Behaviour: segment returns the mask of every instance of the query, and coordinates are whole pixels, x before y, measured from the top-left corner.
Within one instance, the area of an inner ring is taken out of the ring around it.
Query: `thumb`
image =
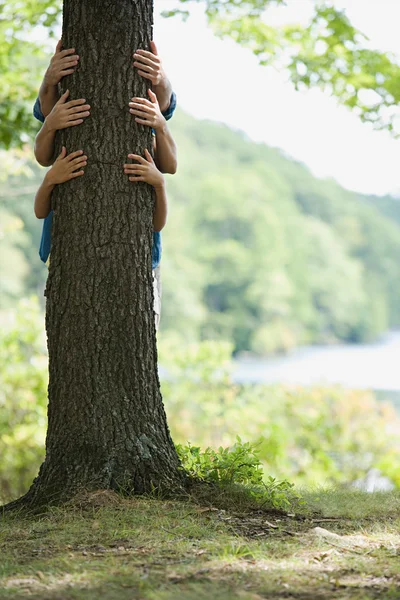
[[[157,56],[158,56],[158,50],[156,45],[154,41],[151,41],[150,44],[150,48],[153,54]]]
[[[155,93],[150,89],[148,89],[148,94],[152,103],[158,103],[157,97]]]
[[[145,156],[148,162],[150,162],[154,164],[153,158],[152,157],[150,153],[146,148],[145,151]]]
[[[55,52],[57,53],[61,52],[62,48],[62,40],[60,39],[57,43],[56,49]]]
[[[69,90],[67,89],[61,96],[58,101],[57,104],[62,104],[66,101],[70,94]]]
[[[67,153],[66,147],[64,146],[62,146],[62,150],[60,154],[57,159],[57,160],[61,160],[65,158]]]

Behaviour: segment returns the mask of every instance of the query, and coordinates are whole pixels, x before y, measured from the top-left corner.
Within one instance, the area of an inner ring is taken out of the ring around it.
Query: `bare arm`
[[[54,150],[54,146],[56,130],[51,130],[45,119],[45,121],[35,139],[34,147],[34,151],[36,159],[39,164],[43,166],[50,166],[53,162]]]
[[[164,181],[157,186],[154,186],[156,198],[155,207],[153,215],[153,230],[156,232],[160,232],[165,226],[167,222],[168,208],[168,202],[166,190],[165,181]]]
[[[53,190],[55,186],[55,183],[51,181],[50,170],[45,176],[42,183],[39,188],[36,194],[34,204],[34,211],[35,215],[38,219],[42,219],[46,218],[49,214],[51,210],[51,195]]]
[[[43,81],[39,90],[39,98],[41,110],[45,118],[51,111],[59,98],[58,87],[57,85],[51,85],[47,82],[45,77]]]
[[[177,170],[177,149],[176,144],[168,128],[167,123],[164,118],[165,123],[155,130],[156,134],[156,163],[159,169],[162,173],[175,174]]]
[[[160,106],[161,111],[165,111],[169,108],[172,94],[173,90],[172,91],[172,86],[168,78],[165,75],[160,84],[152,86]]]

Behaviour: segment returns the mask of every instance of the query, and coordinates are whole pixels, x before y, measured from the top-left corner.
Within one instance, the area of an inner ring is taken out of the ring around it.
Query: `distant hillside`
[[[211,338],[232,340],[236,349],[267,353],[285,350],[300,344],[340,340],[358,342],[372,339],[391,326],[400,325],[400,218],[397,199],[365,197],[345,190],[333,181],[316,179],[305,166],[286,157],[282,152],[251,141],[242,134],[220,124],[197,120],[179,110],[170,124],[179,146],[179,168],[177,176],[169,177],[170,212],[168,225],[164,231],[162,335],[181,336],[188,340]],[[37,256],[40,227],[32,214],[33,189],[43,173],[36,169],[32,180],[20,175],[0,185],[1,210],[9,216],[17,215],[25,222],[25,229],[7,234],[0,242],[8,253],[8,282],[1,301],[3,305],[18,296],[41,289],[46,273]],[[15,195],[16,186],[30,189],[19,197],[6,194],[10,187]]]
[[[172,211],[165,235],[164,286],[168,313],[163,327],[186,334],[234,339],[237,349],[250,349],[263,353],[307,342],[328,342],[338,339],[355,342],[371,339],[389,327],[400,324],[400,229],[398,220],[387,217],[370,201],[344,189],[333,181],[316,179],[305,166],[288,158],[280,151],[251,141],[242,134],[217,123],[198,121],[181,112],[171,125],[179,146],[180,164],[178,175],[170,180]],[[190,282],[182,295],[177,280]]]
[[[392,220],[396,221],[400,226],[400,198],[389,196],[377,197],[379,196],[363,196],[362,199],[379,210],[382,214]]]

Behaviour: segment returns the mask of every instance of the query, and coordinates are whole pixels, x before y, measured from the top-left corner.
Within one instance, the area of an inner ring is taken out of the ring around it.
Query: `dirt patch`
[[[279,518],[275,513],[271,515],[262,511],[255,511],[243,513],[230,513],[223,510],[219,510],[215,512],[216,517],[227,526],[234,533],[243,537],[251,539],[262,539],[263,537],[278,536],[286,536],[295,537],[306,531],[310,528],[310,522],[305,521],[303,518],[290,517],[283,515],[279,515]]]

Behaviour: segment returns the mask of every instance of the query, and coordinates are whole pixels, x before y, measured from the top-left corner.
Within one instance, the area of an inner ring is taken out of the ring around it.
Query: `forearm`
[[[53,190],[55,186],[51,181],[47,173],[35,196],[34,208],[35,216],[39,219],[43,219],[47,217],[51,211],[51,195]]]
[[[165,121],[165,123],[161,128],[156,130],[156,160],[158,168],[162,173],[175,174],[177,170],[177,147]]]
[[[154,85],[153,88],[154,93],[156,94],[159,105],[162,112],[166,111],[169,108],[172,94],[172,87],[170,81],[165,76],[162,81],[159,85]]]
[[[45,166],[50,166],[53,162],[54,156],[55,130],[50,130],[46,121],[45,121],[42,127],[36,137],[34,147],[34,152],[36,159],[40,165]]]
[[[57,85],[49,85],[46,81],[46,76],[45,76],[41,85],[39,92],[39,98],[42,114],[43,112],[44,118],[48,116],[59,98],[58,87]]]
[[[165,183],[163,180],[163,183],[156,187],[155,188],[156,200],[154,212],[153,217],[153,227],[154,231],[158,232],[162,230],[166,224],[167,220],[168,204]]]

